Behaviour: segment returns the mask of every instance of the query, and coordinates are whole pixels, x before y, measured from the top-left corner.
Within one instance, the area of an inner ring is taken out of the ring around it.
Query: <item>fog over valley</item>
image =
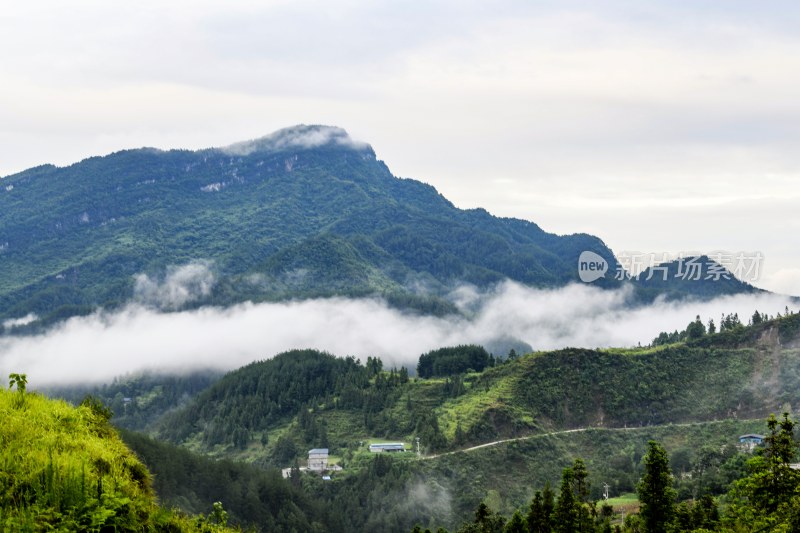
[[[683,330],[696,316],[719,323],[721,314],[737,313],[745,324],[755,310],[773,315],[798,307],[789,297],[771,294],[726,296],[705,302],[678,301],[631,307],[629,289],[603,290],[584,284],[573,284],[560,289],[538,290],[508,281],[484,292],[465,284],[448,295],[463,313],[442,317],[425,316],[397,310],[378,298],[331,298],[275,303],[245,303],[226,308],[210,307],[174,312],[165,311],[207,291],[212,279],[203,265],[194,264],[172,270],[162,282],[139,276],[135,299],[121,310],[71,318],[41,334],[30,336],[5,336],[0,339],[0,366],[3,372],[26,372],[33,385],[108,381],[117,375],[144,370],[185,371],[201,368],[232,369],[295,348],[317,348],[340,356],[353,355],[363,360],[370,356],[380,356],[387,367],[403,365],[413,369],[421,353],[440,347],[469,343],[511,347],[510,339],[529,344],[535,351],[569,347],[606,347],[646,345],[662,331]]]

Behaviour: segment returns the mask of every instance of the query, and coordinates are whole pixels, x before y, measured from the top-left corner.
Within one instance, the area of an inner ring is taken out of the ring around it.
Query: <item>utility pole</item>
[[[417,451],[416,449],[417,457],[419,458],[421,457],[420,446],[420,439],[418,436],[416,439],[416,445]]]

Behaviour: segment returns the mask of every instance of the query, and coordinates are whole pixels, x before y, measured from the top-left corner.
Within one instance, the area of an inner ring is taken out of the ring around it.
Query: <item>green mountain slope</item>
[[[42,396],[25,392],[23,382],[17,391],[0,389],[0,508],[0,530],[8,531],[220,531],[224,529],[202,520],[195,520],[161,508],[157,505],[149,472],[119,438],[100,408],[87,405],[75,408],[62,401],[49,400]]]
[[[232,373],[197,398],[194,406],[164,422],[174,429],[194,418],[197,429],[215,421],[197,413],[225,413],[219,420],[238,420],[246,426],[248,405],[259,405],[257,389],[240,397],[236,384],[269,380],[281,381],[283,391],[309,379],[299,376],[318,375],[320,387],[307,391],[297,413],[253,427],[252,441],[207,446],[194,433],[182,442],[214,454],[276,464],[304,463],[306,449],[326,445],[343,468],[330,485],[309,474],[302,479],[306,491],[347,515],[346,525],[353,530],[408,531],[413,524],[453,527],[470,519],[481,500],[507,515],[526,505],[546,481],[557,487],[560,474],[577,457],[583,457],[589,467],[592,499],[599,499],[603,483],[609,483],[612,496],[633,492],[642,471],[641,460],[649,439],[662,441],[670,454],[678,491],[683,499],[699,494],[724,494],[745,472],[746,455],[735,447],[741,433],[765,433],[764,418],[770,413],[789,409],[800,400],[800,315],[794,314],[748,327],[741,326],[684,343],[633,350],[564,350],[530,354],[479,372],[433,379],[403,379],[396,373],[381,371],[374,360],[337,373],[347,363],[319,354],[290,353],[295,365],[309,365],[304,372],[281,372],[267,361]],[[412,443],[419,437],[427,460],[418,460],[410,453],[378,458],[368,452],[365,443],[383,440]],[[219,406],[226,401],[241,408]]]
[[[3,178],[0,190],[0,260],[5,275],[0,280],[0,318],[18,318],[34,312],[46,322],[131,300],[138,273],[162,281],[169,268],[199,261],[213,272],[216,282],[199,291],[193,305],[332,295],[387,294],[395,303],[437,313],[454,310],[438,298],[456,283],[470,283],[483,287],[508,278],[535,287],[557,287],[577,280],[577,261],[581,251],[592,250],[608,260],[611,273],[617,268],[613,255],[599,238],[584,234],[556,236],[527,221],[494,217],[482,209],[460,210],[427,184],[394,177],[369,146],[355,144],[342,129],[317,126],[296,126],[256,141],[221,149],[160,151],[153,149],[128,150],[85,160],[61,169],[48,164]],[[594,283],[611,288],[620,283],[609,276]],[[170,308],[193,304],[190,298]]]
[[[189,405],[165,417],[158,433],[164,438],[215,454],[287,467],[307,449],[325,445],[346,457],[356,456],[362,443],[374,438],[412,442],[419,437],[425,450],[432,452],[545,431],[586,427],[644,427],[657,424],[696,422],[733,418],[759,419],[800,401],[800,315],[795,314],[751,326],[704,336],[693,341],[651,348],[595,350],[569,349],[531,354],[478,372],[428,379],[409,378],[402,372],[380,370],[376,359],[363,364],[310,350],[289,352],[232,372],[198,395]]]

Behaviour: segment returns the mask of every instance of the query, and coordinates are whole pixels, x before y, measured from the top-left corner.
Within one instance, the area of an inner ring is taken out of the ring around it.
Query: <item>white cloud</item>
[[[233,155],[245,156],[257,151],[270,151],[291,148],[300,148],[307,149],[332,144],[359,149],[367,148],[368,144],[353,140],[343,128],[329,126],[309,126],[301,125],[283,129],[255,140],[241,142],[221,148],[223,152]]]
[[[471,312],[468,317],[427,317],[408,314],[388,307],[383,301],[368,299],[352,300],[337,298],[282,303],[244,304],[225,309],[205,308],[168,314],[134,304],[118,313],[98,313],[91,316],[73,318],[36,337],[0,337],[0,371],[5,372],[26,372],[32,385],[107,380],[122,373],[145,369],[181,370],[208,367],[230,369],[295,348],[318,348],[338,355],[381,356],[388,365],[415,365],[420,354],[437,347],[467,343],[485,343],[501,338],[517,338],[537,349],[552,349],[569,346],[597,347],[610,346],[630,346],[649,343],[659,332],[685,328],[696,315],[717,320],[722,313],[738,312],[740,317],[748,317],[756,310],[773,314],[797,307],[787,298],[771,295],[744,295],[722,298],[706,303],[660,303],[635,310],[627,307],[627,291],[602,291],[586,285],[573,285],[557,290],[536,290],[508,282],[471,300]]]
[[[764,284],[770,286],[774,290],[780,293],[795,296],[800,296],[800,268],[788,268],[779,270],[764,280]]]
[[[19,318],[11,319],[4,320],[2,324],[4,329],[8,330],[12,329],[16,327],[24,326],[32,323],[38,319],[37,315],[33,313],[29,313],[28,315]]]
[[[135,276],[134,293],[134,301],[144,305],[166,310],[178,309],[184,305],[209,295],[215,283],[215,277],[211,269],[211,263],[206,261],[199,261],[185,265],[168,267],[164,280],[153,279],[146,274],[139,274]]]

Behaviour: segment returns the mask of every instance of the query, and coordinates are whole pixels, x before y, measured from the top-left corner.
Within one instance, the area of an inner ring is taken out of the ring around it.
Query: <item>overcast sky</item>
[[[483,206],[494,214],[529,219],[556,233],[588,232],[599,236],[616,252],[761,251],[765,258],[759,287],[800,295],[800,29],[800,4],[793,1],[598,1],[390,2],[216,1],[124,2],[100,0],[70,2],[39,0],[4,4],[0,20],[0,177],[43,163],[65,164],[130,147],[197,148],[226,145],[299,123],[338,125],[372,146],[396,175],[428,181],[461,208]]]

